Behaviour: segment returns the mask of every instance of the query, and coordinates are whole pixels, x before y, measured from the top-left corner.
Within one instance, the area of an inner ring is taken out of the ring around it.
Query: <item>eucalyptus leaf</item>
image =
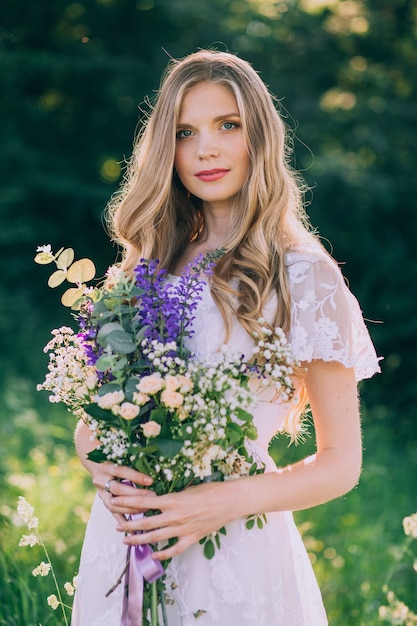
[[[74,250],[71,248],[66,248],[59,254],[56,260],[56,264],[59,270],[67,270],[72,263],[73,263],[74,257]]]
[[[137,392],[137,385],[139,381],[139,378],[135,377],[131,377],[126,381],[125,386],[125,391],[126,399],[131,402],[133,395],[134,392]]]
[[[120,384],[111,382],[113,383],[107,383],[102,385],[98,390],[98,396],[102,396],[108,393],[111,393],[115,391],[119,391],[123,389],[122,388]]]
[[[97,339],[99,344],[104,347],[104,346],[108,345],[106,338],[109,333],[115,330],[123,330],[123,328],[119,322],[108,322],[103,325],[100,329],[97,335]]]
[[[116,353],[123,354],[128,354],[135,351],[137,346],[133,339],[132,335],[123,330],[114,330],[107,335],[106,340],[107,344],[111,346]]]
[[[93,279],[95,276],[96,271],[94,263],[90,259],[84,258],[75,262],[69,267],[68,271],[67,280],[78,285],[84,282],[87,282]]]
[[[83,296],[84,291],[83,286],[80,288],[70,288],[65,291],[61,298],[61,301],[64,306],[74,308]]]
[[[48,281],[48,286],[52,288],[54,288],[58,286],[64,282],[66,278],[67,273],[66,270],[58,270],[54,272],[53,272],[49,278]]]
[[[112,365],[114,361],[114,357],[110,355],[104,354],[104,355],[100,356],[96,362],[95,367],[98,371],[103,372],[107,371]]]

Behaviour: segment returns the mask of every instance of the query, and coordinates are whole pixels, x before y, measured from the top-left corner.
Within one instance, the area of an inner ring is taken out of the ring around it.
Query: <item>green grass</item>
[[[90,480],[74,455],[72,442],[73,418],[60,407],[51,405],[24,380],[9,381],[0,416],[0,482],[2,491],[0,503],[1,524],[0,529],[0,626],[57,626],[63,624],[62,616],[48,607],[46,597],[55,592],[51,576],[34,578],[30,572],[45,558],[40,547],[18,547],[21,535],[27,532],[24,526],[19,526],[15,513],[18,496],[22,494],[35,508],[35,513],[39,518],[39,530],[48,548],[61,586],[76,574],[85,525],[93,496]],[[295,516],[313,563],[321,587],[331,626],[375,626],[382,623],[378,617],[378,606],[386,602],[382,587],[388,582],[398,596],[416,610],[417,576],[412,569],[412,558],[401,553],[405,538],[402,529],[402,517],[416,512],[415,482],[417,459],[416,448],[412,441],[403,442],[393,441],[391,434],[380,420],[369,414],[364,416],[364,469],[359,486],[346,496],[311,510],[298,512]],[[273,441],[272,452],[280,465],[312,452],[315,442],[309,437],[304,444],[289,447],[285,438]]]

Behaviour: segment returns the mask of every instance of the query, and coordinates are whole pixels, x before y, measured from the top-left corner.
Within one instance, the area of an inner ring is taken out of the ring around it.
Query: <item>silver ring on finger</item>
[[[108,479],[110,480],[107,480],[104,487],[105,491],[111,494],[112,493],[110,487],[110,485],[113,479]]]

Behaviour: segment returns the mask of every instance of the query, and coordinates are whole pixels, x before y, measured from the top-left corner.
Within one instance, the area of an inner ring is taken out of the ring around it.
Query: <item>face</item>
[[[215,208],[229,209],[233,198],[242,188],[248,176],[250,162],[244,139],[240,115],[235,96],[225,86],[208,82],[204,82],[196,85],[184,96],[179,117],[175,158],[175,168],[182,183],[189,192],[202,200],[204,209]]]

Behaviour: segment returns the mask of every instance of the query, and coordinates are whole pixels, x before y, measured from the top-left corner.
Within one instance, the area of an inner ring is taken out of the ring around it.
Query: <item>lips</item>
[[[216,181],[224,177],[230,170],[224,169],[213,169],[211,170],[205,170],[197,172],[195,175],[198,179],[204,182],[209,182]]]

